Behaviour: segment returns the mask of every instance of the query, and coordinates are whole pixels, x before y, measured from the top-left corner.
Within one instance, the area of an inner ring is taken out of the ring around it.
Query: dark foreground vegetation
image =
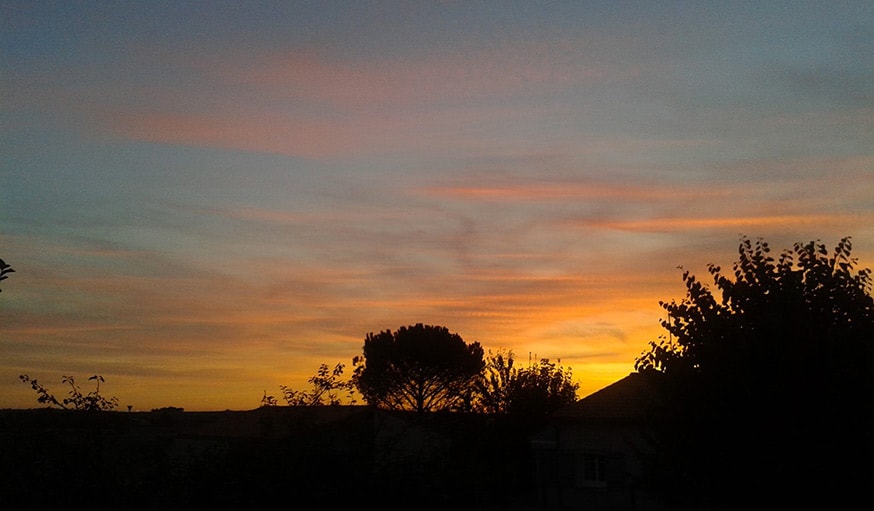
[[[534,424],[504,416],[456,413],[415,414],[358,406],[327,406],[319,407],[264,407],[247,412],[186,412],[174,409],[145,412],[118,412],[45,409],[0,411],[0,489],[5,509],[155,509],[254,509],[284,503],[293,507],[407,509],[527,509],[534,502],[533,465],[527,438]]]
[[[708,268],[713,285],[706,284],[687,271],[682,275],[688,292],[682,300],[662,303],[668,315],[662,323],[669,336],[651,344],[636,362],[638,371],[653,375],[660,397],[647,407],[647,425],[654,455],[648,457],[650,484],[673,509],[790,509],[795,508],[850,509],[867,497],[874,474],[874,306],[870,269],[858,268],[847,237],[830,250],[820,242],[800,243],[775,255],[764,240],[741,239],[736,262],[729,273],[714,264]]]

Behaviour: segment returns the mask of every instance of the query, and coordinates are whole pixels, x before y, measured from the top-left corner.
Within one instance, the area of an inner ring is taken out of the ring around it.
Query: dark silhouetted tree
[[[477,383],[477,409],[486,413],[503,413],[536,417],[542,417],[564,406],[575,402],[579,385],[573,382],[572,370],[544,359],[527,367],[519,367],[512,351],[490,354],[486,358],[482,377]]]
[[[414,326],[402,327],[395,332],[387,331],[367,334],[363,348],[363,356],[355,361],[357,366],[353,378],[354,384],[369,404],[385,409],[398,410],[411,410],[419,412],[468,409],[472,406],[474,384],[483,367],[483,350],[478,341],[467,345],[458,334],[452,333],[445,327],[418,324]]]
[[[636,361],[637,370],[661,376],[665,399],[652,409],[653,437],[657,455],[650,459],[656,485],[679,506],[732,509],[753,502],[763,505],[811,504],[818,498],[841,498],[860,495],[872,476],[871,464],[859,461],[871,459],[874,393],[874,303],[871,296],[870,269],[857,269],[857,260],[851,256],[851,238],[843,238],[831,253],[820,242],[798,243],[774,259],[766,242],[743,237],[732,275],[726,276],[718,265],[707,266],[719,294],[684,270],[686,298],[661,304],[668,316],[662,323],[669,336],[653,343]]]
[[[8,274],[15,272],[15,270],[2,259],[0,259],[0,281],[6,280],[8,278]]]
[[[72,376],[63,376],[62,383],[69,385],[68,397],[60,401],[44,386],[35,379],[23,374],[18,377],[24,383],[28,383],[37,394],[37,401],[42,404],[46,404],[50,407],[56,407],[66,409],[93,411],[110,411],[118,407],[118,400],[115,396],[107,397],[101,394],[100,384],[105,381],[102,376],[96,375],[90,377],[88,381],[95,381],[95,389],[85,394]]]

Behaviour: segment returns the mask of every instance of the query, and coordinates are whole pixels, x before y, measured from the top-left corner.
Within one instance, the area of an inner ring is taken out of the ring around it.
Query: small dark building
[[[552,414],[547,425],[532,438],[532,447],[535,453],[538,495],[541,509],[610,510],[643,510],[660,509],[655,500],[645,492],[642,486],[644,470],[640,455],[647,446],[644,435],[646,404],[656,396],[650,378],[642,374],[634,373]]]

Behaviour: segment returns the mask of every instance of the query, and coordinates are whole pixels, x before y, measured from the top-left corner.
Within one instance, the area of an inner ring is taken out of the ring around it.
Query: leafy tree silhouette
[[[354,358],[355,369],[352,380],[358,390],[369,404],[382,408],[394,410],[410,410],[418,412],[470,409],[473,401],[474,383],[483,368],[483,350],[478,342],[468,344],[458,335],[441,326],[424,325],[420,323],[413,326],[403,327],[394,332],[387,330],[377,334],[367,333],[363,348],[363,356]]]
[[[560,408],[576,401],[579,385],[573,382],[572,369],[563,367],[545,358],[526,367],[518,367],[513,351],[499,351],[486,357],[482,378],[477,381],[477,410],[487,413],[501,413],[534,417],[543,417]]]
[[[870,459],[872,453],[872,405],[874,398],[874,301],[871,296],[871,270],[856,268],[858,261],[851,256],[851,238],[842,238],[831,254],[821,242],[797,243],[774,259],[766,242],[742,237],[732,277],[724,275],[718,265],[707,266],[720,297],[686,270],[682,273],[687,295],[682,301],[661,302],[669,317],[661,322],[669,336],[653,343],[636,361],[637,371],[655,375],[657,384],[663,385],[665,399],[652,408],[653,438],[656,456],[649,458],[655,487],[676,507],[731,509],[751,503],[781,505],[810,504],[819,498],[833,503],[865,488],[872,474],[870,464],[858,465],[856,458]]]

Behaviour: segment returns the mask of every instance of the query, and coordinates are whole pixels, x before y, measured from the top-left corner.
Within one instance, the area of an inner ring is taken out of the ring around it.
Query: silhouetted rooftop
[[[551,417],[561,419],[565,418],[584,419],[619,420],[634,420],[643,418],[645,405],[652,402],[656,395],[655,375],[649,375],[635,372],[570,405],[556,411]]]

